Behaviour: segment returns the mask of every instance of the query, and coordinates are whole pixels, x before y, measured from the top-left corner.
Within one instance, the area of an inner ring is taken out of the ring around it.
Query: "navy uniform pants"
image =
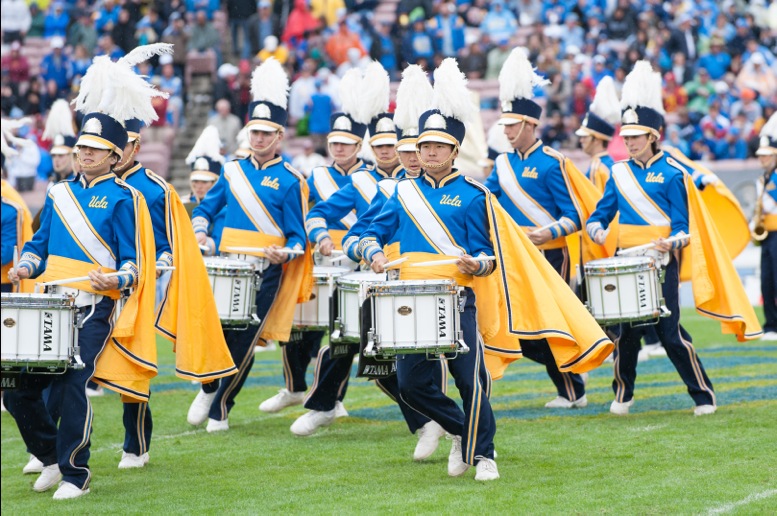
[[[438,380],[434,376],[434,371],[440,367],[436,361],[427,360],[423,354],[400,355],[397,360],[397,375],[401,397],[410,407],[438,423],[450,434],[462,437],[462,448],[463,460],[472,466],[481,458],[494,459],[493,439],[496,432],[496,423],[489,399],[491,388],[491,378],[484,361],[484,348],[478,334],[474,292],[467,287],[465,308],[461,316],[461,325],[465,342],[471,350],[451,360],[447,364],[463,402],[463,411],[454,400],[445,395]]]
[[[15,419],[28,450],[46,465],[58,464],[64,480],[82,489],[88,487],[91,475],[88,465],[93,413],[91,404],[86,394],[86,385],[94,373],[96,361],[103,350],[112,332],[114,301],[106,297],[95,305],[95,310],[79,331],[78,342],[81,358],[85,365],[82,370],[69,369],[62,375],[22,374],[22,389],[4,392],[4,402],[9,412]],[[41,392],[49,386],[49,404],[55,406],[59,415],[59,425],[52,419]],[[88,315],[92,305],[79,309]]]
[[[546,339],[534,340],[525,340],[520,341],[523,356],[545,366],[548,375],[556,387],[558,396],[574,402],[585,395],[585,387],[582,377],[576,373],[560,372]],[[569,282],[569,250],[565,247],[560,249],[543,250],[543,255],[565,281]]]
[[[262,320],[258,326],[254,325],[245,330],[224,330],[225,339],[232,358],[238,369],[237,374],[202,385],[202,390],[208,393],[217,392],[216,396],[213,401],[209,413],[209,418],[221,421],[226,419],[235,402],[235,398],[242,388],[254,362],[255,346],[266,321],[267,314],[275,301],[280,287],[282,276],[282,265],[272,265],[263,272],[263,279],[260,290],[256,294],[257,316]]]
[[[777,232],[769,232],[767,238],[761,243],[761,283],[765,321],[763,328],[764,332],[777,332]]]
[[[293,332],[291,341],[282,346],[283,373],[286,389],[292,392],[307,392],[306,372],[311,360],[318,357],[325,331],[305,331],[303,332]],[[349,368],[342,389],[338,389],[337,400],[342,401],[346,393],[348,384]],[[323,369],[330,369],[332,361],[327,353],[323,359],[327,362]]]
[[[691,336],[680,326],[679,285],[679,269],[677,260],[673,256],[665,271],[665,280],[662,286],[662,291],[667,308],[671,311],[671,316],[661,318],[655,326],[659,339],[663,344],[668,356],[686,385],[689,393],[696,405],[715,405],[715,396],[713,387],[693,346]],[[626,322],[610,329],[617,336],[615,340],[613,390],[617,401],[623,403],[630,401],[633,397],[636,377],[637,361],[641,340],[645,327],[632,327]]]
[[[409,430],[412,434],[429,422],[430,418],[408,405],[401,396],[399,385],[398,375],[392,376],[375,380],[375,384],[390,398],[397,403],[405,420]],[[431,369],[432,382],[439,386],[443,394],[447,394],[447,360],[436,360],[431,362],[436,366]]]

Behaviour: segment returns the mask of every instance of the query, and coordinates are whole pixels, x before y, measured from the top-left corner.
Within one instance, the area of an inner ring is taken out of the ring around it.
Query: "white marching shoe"
[[[40,475],[33,485],[33,490],[37,492],[45,492],[58,484],[62,478],[62,476],[58,464],[52,464],[52,465],[44,467]]]
[[[761,338],[761,340],[768,341],[777,341],[777,332],[773,331],[767,331],[769,332],[765,332]]]
[[[335,405],[335,418],[349,417],[349,413],[344,406],[343,402],[338,400]]]
[[[87,397],[99,397],[104,396],[105,392],[103,387],[101,386],[96,386],[98,387],[94,389],[87,387],[86,389],[86,393]]]
[[[475,480],[480,481],[486,481],[495,480],[500,478],[497,467],[496,462],[491,459],[481,457],[476,466],[476,473]]]
[[[208,415],[212,402],[216,395],[216,392],[210,393],[206,393],[200,389],[197,395],[190,406],[187,416],[187,422],[192,425],[197,426],[203,423],[208,419]]]
[[[22,473],[25,474],[41,473],[44,468],[44,464],[35,456],[31,454],[28,462],[23,468]]]
[[[569,400],[560,396],[557,397],[553,400],[545,404],[545,408],[562,408],[566,409],[577,408],[582,408],[586,407],[588,403],[587,400],[586,395],[583,395],[582,397],[574,401]]]
[[[710,415],[715,413],[717,408],[716,405],[707,404],[705,405],[699,405],[694,408],[694,416],[699,416]]]
[[[206,430],[209,434],[210,433],[225,431],[229,430],[229,426],[228,419],[221,421],[209,418],[207,423]]]
[[[630,408],[634,403],[634,399],[630,400],[630,401],[622,403],[615,400],[612,403],[610,407],[610,413],[617,415],[628,415]]]
[[[335,411],[337,410],[333,409],[329,411],[320,411],[312,410],[299,417],[290,427],[290,431],[297,436],[309,436],[314,434],[319,428],[331,425],[336,418]]]
[[[434,421],[430,421],[417,430],[418,438],[418,442],[414,450],[413,459],[417,461],[421,461],[429,457],[435,452],[438,447],[440,438],[445,435],[445,431],[439,424]]]
[[[122,457],[118,465],[118,469],[126,469],[141,468],[148,464],[149,460],[149,456],[148,452],[145,453],[139,456],[132,453],[122,452]]]
[[[304,392],[292,392],[285,388],[280,390],[277,394],[259,404],[259,410],[266,413],[276,413],[287,407],[301,404],[304,400],[305,394]]]
[[[73,484],[68,482],[62,482],[57,490],[53,495],[53,499],[56,500],[72,499],[77,498],[89,494],[90,490],[87,488],[82,490]]]
[[[462,438],[459,436],[451,436],[452,444],[448,459],[448,476],[457,477],[463,475],[470,467],[470,465],[464,462],[462,456]]]
[[[646,361],[651,358],[658,358],[667,356],[666,350],[661,342],[656,343],[643,345],[638,355],[638,362]]]

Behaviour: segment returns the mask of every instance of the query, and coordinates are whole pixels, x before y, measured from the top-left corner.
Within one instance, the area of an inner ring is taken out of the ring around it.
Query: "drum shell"
[[[340,276],[337,280],[338,312],[335,327],[340,329],[340,341],[359,342],[360,338],[360,310],[362,301],[366,296],[366,290],[372,284],[386,282],[386,274],[378,274],[364,271],[356,272]]]
[[[215,301],[219,317],[224,325],[241,325],[246,324],[253,320],[251,315],[254,308],[256,291],[254,267],[250,264],[237,260],[220,257],[205,257],[205,264]]]
[[[49,372],[64,372],[70,363],[78,337],[78,329],[76,323],[77,310],[71,296],[52,294],[2,294],[2,321],[0,341],[2,366],[3,370],[17,370],[25,367],[31,370],[45,370]]]
[[[453,353],[458,350],[461,337],[460,322],[460,289],[453,280],[424,280],[422,281],[391,281],[369,287],[372,313],[372,327],[376,353],[386,356],[417,353],[433,354]]]
[[[296,329],[313,330],[324,330],[329,328],[330,318],[330,298],[334,292],[336,278],[348,273],[349,269],[340,267],[322,266],[314,266],[314,284],[311,298],[308,302],[296,304],[293,324]]]
[[[588,298],[587,304],[596,321],[603,325],[615,324],[625,322],[637,322],[657,319],[661,314],[661,294],[658,271],[652,258],[642,257],[620,257],[592,261],[584,265]]]

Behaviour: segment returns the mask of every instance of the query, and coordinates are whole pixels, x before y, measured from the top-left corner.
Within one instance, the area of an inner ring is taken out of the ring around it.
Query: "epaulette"
[[[148,178],[159,185],[163,190],[168,191],[170,184],[163,178],[149,169],[144,167],[144,170]]]
[[[683,174],[688,173],[688,170],[672,157],[667,155],[666,160],[667,164],[677,169]]]
[[[283,163],[285,168],[291,173],[299,180],[304,182],[306,179],[302,173],[298,171],[288,162],[284,161]]]
[[[490,192],[487,187],[475,179],[468,176],[463,176],[466,182],[487,194],[491,193]]]
[[[543,145],[542,150],[545,154],[552,157],[556,159],[563,164],[566,158],[564,154],[549,146]]]

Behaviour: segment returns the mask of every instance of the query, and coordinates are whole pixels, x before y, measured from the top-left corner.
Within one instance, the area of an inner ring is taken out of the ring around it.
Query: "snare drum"
[[[330,337],[332,341],[345,342],[360,342],[360,310],[363,302],[367,296],[367,289],[371,284],[386,282],[386,273],[379,274],[368,271],[360,271],[346,274],[337,278],[337,315],[334,321],[334,331]]]
[[[205,265],[211,285],[219,316],[223,326],[246,326],[255,320],[255,295],[256,285],[255,280],[254,265],[243,261],[224,257],[204,257]]]
[[[670,314],[663,304],[659,280],[659,272],[652,257],[617,257],[590,261],[584,265],[588,299],[587,306],[597,322],[603,325],[608,325],[626,322],[657,321],[659,317]]]
[[[461,289],[453,280],[416,280],[412,281],[390,281],[380,284],[373,284],[368,289],[372,313],[372,330],[367,339],[375,344],[372,347],[368,344],[365,354],[388,356],[421,353],[432,355],[439,355],[445,353],[465,353],[469,350],[463,341],[463,335],[460,325],[460,298]]]
[[[3,371],[18,371],[25,367],[30,373],[64,373],[71,364],[71,359],[75,356],[78,339],[77,316],[77,309],[74,298],[70,295],[56,294],[39,294],[3,293],[2,298],[2,322],[0,343],[2,367]]]
[[[313,253],[314,265],[318,266],[335,267],[340,267],[352,271],[356,270],[359,264],[351,260],[348,256],[344,256],[344,253],[338,251],[334,251],[331,256],[325,256],[317,251]]]
[[[334,291],[335,279],[350,271],[342,267],[320,266],[315,266],[313,271],[314,281],[313,292],[308,302],[297,304],[293,322],[294,328],[302,330],[324,330],[329,328],[330,318],[330,299]]]

